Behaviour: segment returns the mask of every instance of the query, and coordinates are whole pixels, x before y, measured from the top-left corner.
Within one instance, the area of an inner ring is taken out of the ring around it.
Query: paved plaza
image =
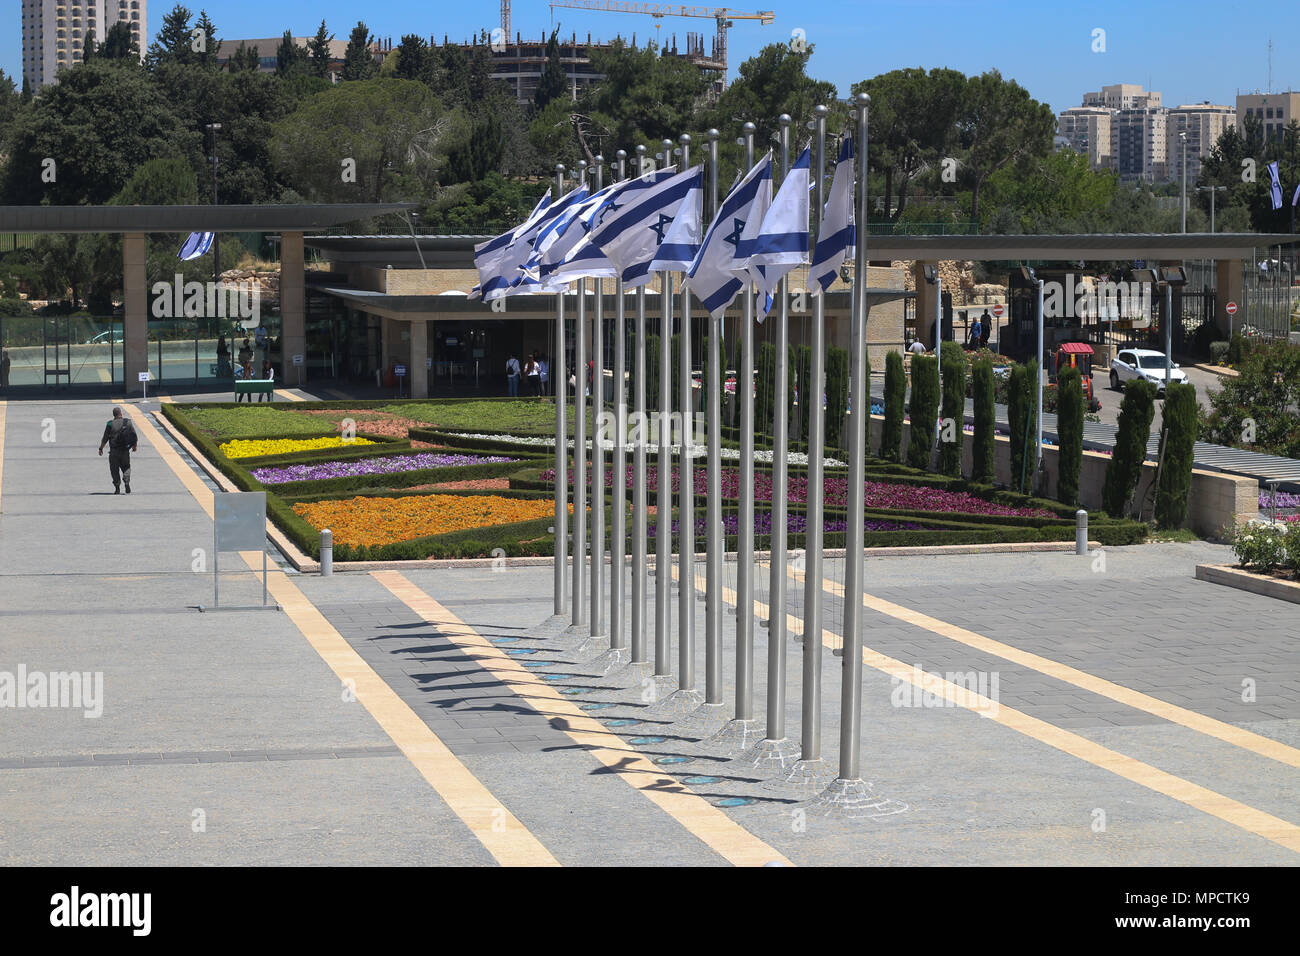
[[[659,700],[645,670],[603,672],[599,646],[553,621],[550,566],[438,567],[302,576],[273,558],[269,595],[283,610],[210,611],[213,486],[158,425],[155,405],[126,404],[140,434],[130,496],[113,496],[106,461],[94,454],[111,402],[71,400],[0,403],[0,679],[5,673],[102,675],[102,695],[84,706],[0,706],[0,862],[11,865],[455,864],[590,865],[1268,865],[1300,862],[1300,646],[1300,607],[1193,579],[1196,563],[1231,561],[1228,548],[1206,543],[1141,545],[1080,557],[1067,552],[868,557],[863,632],[861,768],[879,803],[862,817],[819,814],[818,787],[799,789],[706,742],[734,706],[735,614],[723,614],[722,716],[680,718]],[[838,767],[843,561],[827,560],[822,583],[788,570],[785,735],[799,743],[804,587],[821,587],[825,633],[806,637],[822,641],[820,758],[830,778]],[[260,556],[222,555],[222,603],[260,604]],[[755,627],[755,717],[767,714],[767,628]],[[697,685],[704,689],[704,593],[696,602]],[[734,598],[736,565],[727,564],[724,597]],[[766,568],[755,595],[768,613]]]

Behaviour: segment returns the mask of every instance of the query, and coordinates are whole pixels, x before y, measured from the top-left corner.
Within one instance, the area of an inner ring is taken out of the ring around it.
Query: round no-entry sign
[[[1237,303],[1230,301],[1225,305],[1225,310],[1228,315],[1235,315],[1237,311]]]
[[[1004,308],[1001,304],[997,304],[992,307],[992,314],[996,317],[1001,317],[1004,312]]]

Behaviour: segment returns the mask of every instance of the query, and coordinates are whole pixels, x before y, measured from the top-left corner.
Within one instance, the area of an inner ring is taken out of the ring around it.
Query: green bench
[[[260,380],[256,379],[241,380],[237,379],[234,382],[234,392],[237,403],[241,394],[246,394],[250,395],[255,394],[268,396],[267,401],[273,401],[274,386],[275,384],[273,379]],[[263,400],[259,396],[259,401]]]

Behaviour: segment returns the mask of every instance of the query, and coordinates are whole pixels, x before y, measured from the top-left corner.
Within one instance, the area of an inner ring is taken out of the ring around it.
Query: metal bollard
[[[332,532],[329,528],[321,530],[320,549],[320,576],[332,576],[333,547]]]
[[[1088,512],[1082,508],[1076,511],[1076,555],[1085,556],[1088,554]]]

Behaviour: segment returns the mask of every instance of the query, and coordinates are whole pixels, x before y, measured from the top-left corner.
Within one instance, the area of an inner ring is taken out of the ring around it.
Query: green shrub
[[[927,355],[915,355],[912,362],[912,387],[909,407],[910,429],[906,463],[913,468],[929,469],[939,402],[938,363],[935,357]]]
[[[1230,365],[1235,366],[1243,362],[1250,350],[1250,344],[1246,338],[1239,332],[1235,332],[1230,339],[1227,354],[1227,360]]]
[[[972,372],[972,385],[974,408],[973,464],[971,478],[973,482],[991,484],[995,481],[996,473],[995,419],[993,369],[991,361],[982,359],[975,363]]]
[[[776,347],[771,343],[765,342],[760,345],[757,360],[757,376],[755,397],[754,424],[756,433],[770,434],[773,418],[776,366]]]
[[[1010,436],[1010,487],[1018,492],[1023,491],[1032,478],[1028,460],[1032,454],[1029,443],[1033,419],[1031,408],[1032,397],[1030,392],[1031,384],[1030,372],[1035,363],[1028,365],[1016,365],[1011,369],[1007,392],[1008,415]]]
[[[1241,447],[1289,458],[1300,458],[1300,419],[1293,410],[1300,404],[1300,347],[1279,340],[1253,346],[1238,365],[1238,375],[1224,379],[1217,390],[1209,394],[1209,408],[1202,430],[1204,440],[1235,447]]]
[[[797,412],[799,427],[798,435],[799,439],[806,442],[809,437],[810,412],[814,400],[811,376],[812,349],[807,346],[799,346],[795,351],[796,378],[798,399]]]
[[[1267,572],[1284,565],[1288,560],[1287,545],[1288,533],[1275,526],[1246,523],[1238,525],[1234,528],[1231,543],[1232,548],[1241,566],[1247,569]],[[1293,526],[1290,536],[1300,543],[1300,526]]]
[[[966,359],[964,350],[956,342],[945,342],[942,346],[942,392],[943,396],[941,416],[946,422],[951,421],[951,426],[946,425],[941,432],[939,463],[939,473],[960,478],[964,437],[966,375]],[[955,438],[951,441],[946,440],[949,435]]]
[[[903,418],[906,387],[906,376],[903,359],[898,351],[890,351],[886,357],[886,363],[884,387],[884,416],[879,457],[890,462],[900,462]]]
[[[1215,341],[1210,344],[1210,359],[1212,364],[1221,366],[1228,360],[1227,358],[1230,347],[1230,343],[1223,341]]]
[[[1160,442],[1160,464],[1155,513],[1157,526],[1163,529],[1174,529],[1182,527],[1186,517],[1193,465],[1193,448],[1198,432],[1198,408],[1195,385],[1172,383],[1168,386],[1164,408]]]
[[[1103,508],[1111,518],[1120,518],[1124,516],[1140,479],[1153,417],[1156,391],[1155,384],[1134,378],[1126,384],[1119,412],[1115,447],[1110,461],[1107,466],[1103,489]]]
[[[830,449],[842,448],[844,441],[844,426],[847,409],[849,376],[849,350],[832,346],[828,349],[826,361],[826,381],[825,448]],[[869,382],[869,369],[866,369],[867,378]]]
[[[1058,389],[1059,399],[1057,415],[1058,455],[1059,472],[1057,490],[1057,499],[1068,506],[1078,503],[1079,480],[1082,461],[1083,437],[1083,418],[1085,411],[1085,402],[1080,371],[1075,368],[1064,368],[1058,378]]]

